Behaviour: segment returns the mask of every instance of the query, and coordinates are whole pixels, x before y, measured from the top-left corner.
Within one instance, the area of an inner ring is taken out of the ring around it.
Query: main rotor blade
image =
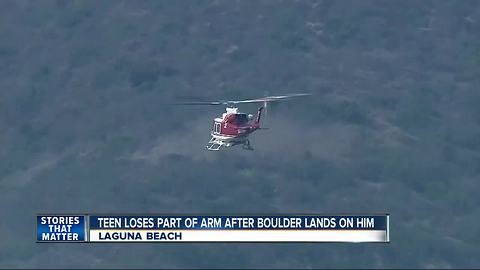
[[[289,99],[296,97],[306,96],[310,96],[312,94],[306,93],[301,93],[299,94],[291,94],[272,96],[268,96],[260,98],[254,99],[243,100],[217,101],[198,101],[186,102],[176,103],[173,105],[230,105],[246,103],[264,103],[268,102],[284,100]]]
[[[302,93],[298,94],[291,94],[283,95],[271,96],[267,96],[262,98],[245,100],[233,101],[228,101],[228,103],[236,104],[243,103],[262,103],[267,102],[284,100],[296,97],[306,96],[310,96],[312,94],[306,93]]]
[[[213,101],[211,102],[186,102],[176,103],[173,105],[223,105],[228,103],[217,101]]]

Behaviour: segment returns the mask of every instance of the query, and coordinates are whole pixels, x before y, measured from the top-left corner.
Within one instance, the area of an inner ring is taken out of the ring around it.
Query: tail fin
[[[259,107],[257,114],[256,121],[255,119],[255,124],[260,124],[261,115],[262,111],[264,108],[265,107]]]

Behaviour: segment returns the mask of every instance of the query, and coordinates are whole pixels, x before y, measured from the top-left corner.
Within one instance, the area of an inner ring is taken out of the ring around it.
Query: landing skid
[[[206,147],[207,149],[212,151],[216,151],[220,150],[220,148],[224,145],[223,141],[219,140],[216,139],[212,137],[210,141],[207,143]]]
[[[242,148],[246,150],[252,151],[254,150],[250,144],[250,142],[251,141],[247,140],[243,143]]]
[[[254,150],[250,144],[250,142],[248,139],[240,142],[226,142],[222,140],[216,139],[212,137],[206,146],[206,149],[212,151],[218,151],[223,147],[230,147],[241,144],[243,149],[247,150],[252,151]]]

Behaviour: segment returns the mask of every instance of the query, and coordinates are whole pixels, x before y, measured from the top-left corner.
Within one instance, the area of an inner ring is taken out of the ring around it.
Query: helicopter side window
[[[236,115],[235,124],[238,125],[244,125],[248,123],[248,116],[245,114],[238,114]]]

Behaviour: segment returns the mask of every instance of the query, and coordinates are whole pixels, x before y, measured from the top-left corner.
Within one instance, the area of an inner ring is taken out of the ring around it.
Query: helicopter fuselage
[[[253,116],[238,112],[238,108],[231,107],[227,107],[226,112],[220,117],[214,119],[211,134],[212,139],[210,141],[207,145],[207,149],[212,150],[219,150],[219,148],[223,146],[228,147],[240,144],[244,145],[247,149],[251,149],[248,139],[248,136],[255,131],[260,128],[260,118],[263,107],[260,107],[257,114],[257,118],[253,119]]]

